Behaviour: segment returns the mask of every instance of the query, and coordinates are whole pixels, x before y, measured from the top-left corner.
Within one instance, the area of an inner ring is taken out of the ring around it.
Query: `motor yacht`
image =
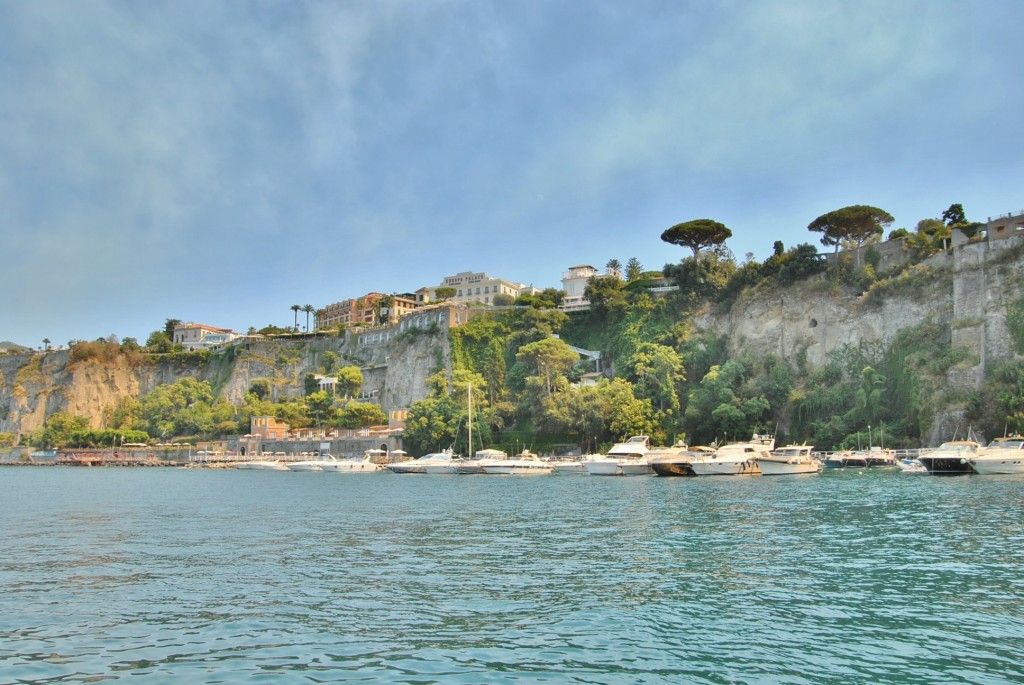
[[[681,450],[677,447],[652,450],[647,454],[654,474],[658,476],[677,477],[692,477],[697,476],[691,466],[692,460],[709,456],[714,453],[715,449],[707,446],[700,446],[690,447],[683,445]]]
[[[461,475],[475,475],[484,473],[482,462],[489,460],[501,460],[509,458],[507,453],[499,449],[488,448],[477,451],[472,458],[462,458],[453,460],[451,467],[451,472]]]
[[[755,460],[763,475],[789,475],[818,473],[822,471],[824,467],[821,461],[813,456],[813,447],[806,445],[789,445],[777,449],[766,455],[755,456]]]
[[[393,473],[406,474],[425,474],[428,465],[443,464],[446,466],[450,466],[453,454],[451,450],[444,450],[440,452],[427,454],[415,459],[387,464],[386,468]]]
[[[700,476],[719,475],[758,475],[762,473],[757,461],[758,457],[769,456],[774,446],[774,437],[767,435],[754,434],[750,442],[742,443],[733,443],[722,446],[710,455],[691,460],[691,467],[696,475]]]
[[[974,472],[983,475],[1008,474],[1024,473],[1024,436],[1018,435],[994,439],[987,447],[979,450],[977,454],[967,459]]]
[[[538,456],[524,449],[521,454],[515,457],[501,459],[481,460],[480,466],[485,474],[502,475],[547,475],[553,473],[554,469],[550,462],[541,461]]]
[[[650,446],[649,436],[643,435],[629,437],[625,442],[615,444],[609,449],[604,458],[593,459],[586,464],[589,475],[619,476],[624,475],[641,475],[654,473],[650,464],[645,458]]]
[[[321,466],[322,471],[330,473],[373,473],[378,472],[384,469],[383,465],[375,462],[371,455],[364,455],[363,459],[335,459],[333,462],[325,463]]]
[[[338,461],[333,455],[328,454],[324,454],[316,457],[315,459],[290,462],[286,464],[286,468],[291,471],[318,472],[323,471],[325,466],[335,463]]]
[[[969,440],[943,442],[937,449],[919,455],[918,459],[930,475],[961,475],[970,474],[974,472],[969,460],[977,455],[980,445],[976,442]]]

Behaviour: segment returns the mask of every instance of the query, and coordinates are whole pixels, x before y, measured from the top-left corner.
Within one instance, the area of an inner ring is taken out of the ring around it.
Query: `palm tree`
[[[306,324],[305,329],[308,334],[309,328],[309,317],[311,313],[315,311],[315,309],[312,304],[307,304],[302,307],[302,311],[304,311],[306,315]]]
[[[297,304],[292,304],[291,309],[294,313],[294,329],[296,332],[298,328],[297,323],[297,313],[303,308]]]
[[[326,309],[322,308],[314,310],[314,329],[316,330],[324,325],[324,320],[326,316]]]
[[[51,339],[45,338],[41,340],[44,344],[44,348],[47,352],[50,348]]]

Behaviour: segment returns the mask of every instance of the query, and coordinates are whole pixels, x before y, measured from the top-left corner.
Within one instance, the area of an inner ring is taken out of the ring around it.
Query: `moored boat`
[[[451,450],[444,450],[440,452],[427,454],[415,459],[387,464],[386,467],[390,472],[401,474],[425,474],[427,466],[439,464],[450,466],[453,454]]]
[[[919,455],[918,459],[930,475],[961,475],[970,474],[974,472],[969,460],[977,455],[979,447],[979,443],[969,440],[943,442],[937,449]]]
[[[626,442],[614,444],[603,458],[595,458],[585,464],[589,475],[641,475],[654,473],[645,457],[649,449],[650,438],[645,435],[631,436]]]
[[[554,472],[554,467],[548,462],[540,460],[538,456],[525,450],[521,454],[515,457],[502,459],[482,460],[480,465],[485,474],[500,475],[548,475]]]
[[[1017,435],[994,439],[987,447],[980,449],[977,454],[967,459],[974,472],[982,475],[1015,474],[1024,473],[1024,436]]]
[[[769,435],[754,434],[750,442],[744,443],[731,443],[718,448],[714,453],[691,461],[691,467],[696,475],[701,476],[724,475],[761,475],[761,470],[757,462],[757,457],[769,455],[774,447],[774,438]]]
[[[461,475],[476,475],[485,473],[482,464],[486,460],[503,460],[508,458],[507,453],[501,450],[490,448],[477,451],[472,458],[463,458],[453,460],[450,468],[451,472]]]
[[[714,448],[705,446],[689,447],[685,445],[677,445],[672,448],[654,449],[649,454],[650,464],[655,475],[669,477],[693,477],[697,475],[693,470],[691,464],[694,459],[704,458],[714,453]]]
[[[323,464],[321,468],[324,472],[333,473],[373,473],[378,472],[384,469],[383,465],[375,462],[372,455],[366,453],[362,459],[337,459],[330,463]]]
[[[806,445],[789,445],[777,449],[766,455],[758,455],[755,459],[763,475],[789,475],[819,473],[824,469],[822,462],[813,456],[813,447]]]

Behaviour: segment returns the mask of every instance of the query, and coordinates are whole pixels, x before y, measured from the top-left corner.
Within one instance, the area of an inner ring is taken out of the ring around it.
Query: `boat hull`
[[[764,475],[790,475],[813,474],[819,473],[823,467],[821,463],[817,461],[793,463],[775,461],[764,459],[758,459],[757,462],[763,476]]]
[[[919,456],[918,459],[930,475],[965,475],[973,473],[974,470],[969,462],[963,456]]]
[[[973,470],[980,475],[1001,475],[1024,474],[1024,458],[1010,459],[999,459],[978,458],[968,460]]]
[[[675,477],[694,477],[697,475],[694,471],[689,461],[664,461],[660,462],[655,462],[651,464],[653,473],[658,476]]]
[[[691,468],[697,476],[724,476],[747,475],[761,475],[761,471],[756,461],[752,459],[743,461],[724,461],[720,460],[702,461],[695,461],[691,463]]]
[[[617,460],[594,460],[586,463],[586,468],[589,475],[600,476],[620,476],[624,475]]]

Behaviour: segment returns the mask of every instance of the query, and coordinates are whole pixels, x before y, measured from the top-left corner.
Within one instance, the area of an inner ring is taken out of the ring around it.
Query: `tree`
[[[305,330],[308,334],[309,328],[309,318],[310,314],[314,312],[315,308],[310,304],[307,304],[302,307],[302,311],[306,313],[306,321]]]
[[[146,343],[146,347],[150,352],[159,353],[167,353],[171,352],[173,348],[173,344],[170,337],[163,331],[154,331],[148,336]]]
[[[456,288],[449,286],[443,286],[441,287],[435,288],[435,296],[439,302],[443,302],[452,298],[456,295]]]
[[[167,336],[169,340],[173,342],[174,336],[174,329],[183,322],[178,319],[170,318],[165,320],[165,325],[163,331]]]
[[[871,239],[884,233],[884,229],[895,220],[889,213],[876,207],[861,205],[853,205],[829,212],[818,217],[807,226],[809,231],[822,233],[821,243],[825,246],[835,246],[836,255],[840,245],[845,241],[852,241],[859,247],[864,245]]]
[[[677,224],[664,231],[661,236],[662,240],[668,243],[691,248],[695,260],[698,256],[702,248],[714,245],[720,245],[733,235],[731,230],[719,222],[709,219],[698,219]]]
[[[622,268],[622,264],[618,259],[612,258],[607,262],[606,267],[606,275],[616,275],[621,273]]]
[[[363,383],[363,378],[359,367],[349,365],[338,369],[335,375],[337,379],[337,383],[336,388],[346,399],[358,393]]]
[[[942,213],[942,219],[948,227],[958,226],[959,225],[968,223],[964,211],[962,204],[951,204],[948,209]]]
[[[290,307],[294,314],[294,323],[293,330],[296,331],[298,330],[297,320],[297,316],[298,312],[302,309],[302,305],[294,304]]]
[[[642,263],[635,257],[631,257],[628,261],[626,267],[626,277],[627,281],[632,282],[640,278],[643,271]]]
[[[574,351],[561,339],[550,337],[522,346],[516,354],[516,359],[533,367],[544,378],[548,396],[551,394],[553,376],[564,375],[579,359],[579,354]]]
[[[41,339],[44,344],[44,350],[47,351],[51,348],[50,347],[51,340],[47,338]]]

